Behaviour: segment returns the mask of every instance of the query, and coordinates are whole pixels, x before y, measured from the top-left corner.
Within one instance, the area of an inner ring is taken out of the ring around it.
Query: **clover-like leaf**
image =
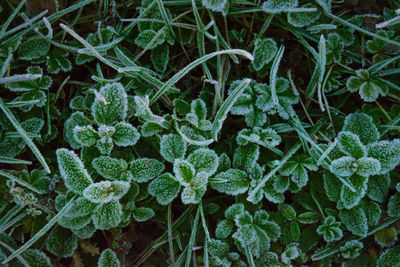
[[[51,253],[54,255],[59,256],[64,258],[71,257],[76,249],[78,244],[78,240],[76,236],[72,234],[70,230],[61,227],[57,227],[52,230],[52,231],[47,238],[46,243],[46,249]]]
[[[343,257],[347,259],[353,259],[359,256],[360,255],[360,251],[363,247],[363,243],[357,240],[349,240],[351,241],[347,241],[344,245],[340,247],[340,251]]]
[[[128,169],[128,165],[125,160],[113,158],[109,156],[101,156],[96,158],[92,160],[92,165],[97,172],[99,174],[104,177],[108,179],[115,180],[129,181],[132,177],[132,176],[131,172],[126,169]]]
[[[209,176],[213,175],[216,171],[218,167],[218,160],[219,160],[218,156],[213,150],[206,148],[199,148],[193,152],[188,156],[187,161],[192,164],[197,173],[202,172],[206,172],[208,176]]]
[[[366,70],[357,70],[357,76],[352,76],[348,79],[346,84],[349,90],[353,92],[359,91],[361,98],[366,102],[372,102],[377,99],[379,95],[386,95],[388,89],[386,84],[380,81],[378,77],[373,76]]]
[[[366,154],[366,149],[364,145],[361,142],[358,136],[350,132],[340,132],[338,136],[338,145],[342,152],[357,159],[365,156]]]
[[[30,267],[51,267],[52,265],[51,261],[50,260],[45,253],[35,249],[28,249],[21,254],[22,257]]]
[[[262,8],[264,11],[264,12],[268,13],[275,14],[287,11],[288,9],[295,8],[298,6],[298,0],[267,0],[267,1],[263,3]]]
[[[130,166],[130,170],[132,174],[133,179],[137,182],[141,183],[142,182],[146,182],[160,175],[164,169],[165,167],[163,163],[155,159],[142,158],[131,162]]]
[[[391,141],[380,141],[376,143],[372,144],[368,146],[368,156],[379,160],[381,167],[379,174],[384,174],[394,169],[398,165],[400,164],[400,139],[396,139]]]
[[[202,4],[204,7],[213,11],[220,12],[224,10],[225,6],[228,2],[228,0],[202,0]]]
[[[342,131],[351,132],[357,135],[362,143],[366,145],[377,142],[379,138],[379,132],[373,121],[372,117],[364,113],[352,113],[346,117]]]
[[[92,215],[92,220],[96,229],[103,230],[108,230],[110,229],[118,226],[122,219],[122,209],[121,204],[117,201],[112,201],[110,202],[98,205],[95,209]]]
[[[288,245],[287,245],[284,251],[281,255],[281,259],[283,263],[288,264],[290,264],[291,261],[297,258],[301,255],[301,251],[298,243],[292,243]]]
[[[179,135],[174,134],[170,134],[168,135],[163,135],[160,142],[160,153],[164,158],[168,162],[172,163],[177,159],[182,159],[184,156],[186,152],[186,144],[182,137]]]
[[[339,211],[339,215],[341,222],[345,225],[347,229],[355,235],[359,236],[364,237],[367,235],[368,231],[368,223],[367,218],[364,211],[360,206],[357,206],[349,210],[345,209]]]
[[[342,230],[340,228],[341,223],[340,222],[336,222],[336,220],[333,216],[329,216],[324,219],[324,223],[317,228],[317,233],[323,236],[324,240],[329,243],[331,242],[340,240],[342,238],[343,234]]]
[[[228,220],[221,220],[217,225],[215,232],[216,237],[220,239],[224,239],[226,238],[232,233],[233,229],[233,223]]]
[[[222,172],[215,176],[215,177],[211,183],[211,187],[221,193],[225,193],[226,194],[235,196],[236,195],[242,194],[246,192],[249,186],[249,181],[246,172],[236,169],[229,169],[228,171]]]
[[[97,267],[120,267],[121,265],[115,252],[112,250],[108,248],[108,249],[103,250],[98,261]]]
[[[326,62],[327,64],[336,63],[340,63],[342,59],[342,54],[344,50],[344,45],[339,34],[335,33],[330,33],[327,38],[326,45]]]
[[[109,136],[103,136],[105,137],[101,137],[96,143],[96,146],[98,150],[99,150],[101,154],[105,155],[109,155],[112,151],[114,147],[114,144],[112,138]]]
[[[60,70],[67,72],[71,70],[72,69],[72,65],[70,61],[68,59],[68,51],[60,48],[55,48],[57,49],[54,49],[48,54],[46,58],[46,62],[47,70],[49,73],[56,74],[60,72]]]
[[[271,38],[259,38],[254,41],[254,48],[253,53],[254,59],[252,63],[254,68],[256,71],[260,71],[264,66],[273,60],[278,49],[277,46],[276,42]]]
[[[72,151],[63,148],[56,151],[58,165],[61,175],[64,180],[65,186],[70,190],[78,194],[82,194],[87,187],[93,183],[93,182],[82,162],[76,154]]]
[[[100,182],[94,183],[89,186],[84,190],[83,195],[84,197],[93,203],[107,203],[111,201],[115,201],[121,199],[128,191],[131,185],[127,182],[119,181],[102,181]]]
[[[93,103],[92,108],[92,115],[94,119],[98,124],[113,125],[118,122],[122,121],[126,118],[127,114],[128,98],[124,88],[121,83],[110,83],[100,88],[99,92],[95,93],[96,97]]]
[[[195,204],[199,203],[202,197],[206,191],[206,187],[184,187],[183,192],[182,190],[181,197],[182,203],[187,204]]]
[[[318,9],[314,12],[291,12],[287,14],[287,19],[289,23],[295,27],[304,27],[309,25],[313,23],[319,19],[321,15],[321,11]],[[304,5],[300,8],[315,8],[315,5],[314,5],[310,3]]]
[[[176,198],[180,190],[181,186],[179,182],[172,175],[168,173],[165,173],[155,179],[151,182],[150,183],[148,187],[148,193],[152,196],[156,197],[157,201],[162,205],[166,205],[170,203],[172,200]]]
[[[94,145],[99,138],[97,131],[95,131],[91,125],[86,125],[88,126],[77,126],[73,129],[74,139],[74,140],[82,146],[90,146]]]
[[[241,203],[235,203],[228,207],[225,211],[225,217],[229,220],[233,221],[236,217],[236,216],[245,212],[245,208],[243,204]]]

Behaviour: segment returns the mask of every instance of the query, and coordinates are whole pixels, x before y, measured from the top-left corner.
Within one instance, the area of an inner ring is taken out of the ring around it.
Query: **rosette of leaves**
[[[9,83],[7,87],[10,91],[20,93],[22,94],[13,101],[34,101],[34,104],[29,104],[19,107],[22,111],[27,112],[31,110],[34,106],[39,107],[43,107],[46,103],[47,96],[45,92],[48,91],[52,83],[52,79],[47,75],[43,75],[43,71],[41,67],[37,66],[31,66],[27,68],[27,74],[34,75],[41,75],[41,77],[33,80],[25,81],[21,81]]]
[[[325,241],[329,243],[334,241],[338,241],[342,239],[343,233],[340,227],[341,223],[336,221],[335,217],[331,216],[327,216],[324,220],[322,225],[318,226],[317,231],[318,234],[322,235]]]
[[[110,26],[105,27],[107,28],[102,28],[97,31],[94,33],[89,33],[87,37],[86,36],[86,40],[91,46],[96,47],[96,50],[102,55],[106,55],[110,52],[107,52],[113,47],[108,44],[113,42],[116,37],[118,37],[118,34],[114,28]],[[79,53],[77,56],[75,60],[76,64],[81,65],[82,65],[95,59],[95,58],[87,49],[87,53]]]
[[[371,73],[367,70],[360,69],[356,73],[357,76],[351,76],[347,81],[346,85],[350,92],[354,92],[359,91],[360,97],[366,102],[372,102],[378,99],[379,95],[384,96],[388,93],[388,88],[386,84],[380,80],[380,78],[373,73]]]
[[[305,154],[296,155],[290,160],[285,163],[279,171],[280,175],[284,177],[290,177],[290,181],[294,183],[299,189],[297,191],[299,190],[307,184],[309,175],[308,174],[309,171],[317,171],[318,167],[312,158]],[[289,185],[289,181],[284,183]],[[295,191],[295,188],[291,189]],[[284,181],[279,181],[282,182]]]
[[[326,45],[326,62],[327,64],[336,63],[340,63],[342,59],[342,54],[344,50],[344,45],[339,34],[335,33],[331,33],[327,36]]]
[[[67,211],[57,222],[62,226],[74,230],[78,230],[87,226],[92,222],[96,229],[100,229],[104,230],[113,228],[119,225],[122,219],[122,207],[119,201],[128,191],[130,187],[130,183],[123,181],[102,181],[94,183],[92,179],[79,157],[72,151],[65,149],[58,149],[56,153],[61,176],[63,177],[65,188],[79,196]]]
[[[81,112],[74,112],[65,124],[65,134],[72,147],[76,148],[83,147],[90,147],[95,145],[102,154],[110,154],[113,149],[114,144],[123,147],[135,145],[140,136],[136,128],[132,125],[124,121],[127,115],[128,104],[127,95],[124,89],[120,83],[111,83],[100,88],[99,92],[95,92],[95,98],[91,107],[91,115],[94,120],[89,118]],[[98,127],[97,131],[93,126],[93,120]]]
[[[258,210],[252,215],[250,212],[246,211],[244,205],[240,203],[236,203],[229,207],[225,212],[225,219],[219,222],[216,229],[216,237],[223,240],[231,236],[238,242],[236,244],[240,250],[251,249],[253,255],[258,258],[269,250],[271,240],[276,241],[280,235],[280,227],[269,218],[269,214],[263,210]]]
[[[272,95],[270,86],[263,84],[259,84],[255,88],[259,94],[256,101],[256,106],[262,111],[272,115],[277,114],[284,119],[288,119],[295,114],[292,105],[298,103],[298,97],[291,89],[289,85],[289,81],[284,78],[277,78],[276,83],[276,91],[278,103],[274,103]]]
[[[155,197],[160,204],[165,205],[169,203],[176,198],[180,191],[181,187],[184,187],[180,198],[184,204],[195,203],[199,202],[207,189],[208,178],[217,172],[219,158],[215,152],[207,148],[200,148],[191,153],[184,159],[186,148],[186,144],[182,138],[178,135],[171,134],[162,136],[160,147],[160,152],[166,161],[173,163],[173,167],[174,175],[169,173],[165,173],[153,180],[149,185],[148,190],[149,194]]]

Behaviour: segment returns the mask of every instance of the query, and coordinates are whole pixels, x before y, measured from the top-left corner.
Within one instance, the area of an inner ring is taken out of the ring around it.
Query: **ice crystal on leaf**
[[[160,204],[165,205],[166,205],[176,198],[179,193],[181,186],[178,180],[175,179],[175,177],[168,173],[165,173],[155,179],[149,184],[148,189],[149,194],[155,197]]]
[[[97,266],[100,267],[120,267],[121,265],[115,252],[110,249],[106,249],[101,253]]]
[[[88,186],[83,192],[83,196],[87,199],[93,203],[107,203],[111,201],[115,201],[121,198],[128,192],[130,185],[128,182],[118,181],[102,181],[100,182],[94,183]]]
[[[220,12],[225,8],[225,6],[228,2],[228,0],[202,0],[202,4],[204,7],[213,11]]]
[[[207,115],[207,111],[205,102],[201,99],[197,99],[192,101],[191,106],[191,112],[187,113],[186,116],[186,120],[188,121],[194,126],[200,130],[204,131],[208,131],[211,130],[212,124],[209,120],[206,119]]]
[[[161,139],[160,146],[160,153],[164,158],[168,162],[172,163],[177,159],[183,158],[186,152],[186,144],[182,137],[178,135],[172,134],[168,134],[170,135],[163,135]]]
[[[273,60],[278,49],[277,46],[276,42],[271,38],[259,38],[261,39],[256,39],[254,42],[254,46],[253,55],[254,57],[253,66],[256,71],[260,71],[264,66]]]
[[[165,167],[163,163],[155,159],[142,158],[131,162],[130,166],[130,170],[132,174],[133,179],[137,182],[146,182],[160,175],[164,169]]]
[[[318,227],[317,229],[317,233],[323,236],[324,240],[327,242],[331,242],[340,240],[342,238],[343,234],[342,230],[340,228],[341,223],[340,222],[336,222],[336,220],[333,216],[329,216],[324,219],[323,224]]]
[[[304,27],[309,25],[313,23],[319,19],[321,15],[321,11],[322,10],[318,9],[314,12],[292,12],[287,14],[287,19],[290,24],[296,27]],[[304,5],[300,8],[313,8],[317,7],[313,4],[309,3]]]
[[[357,70],[357,76],[351,76],[347,81],[346,85],[350,92],[354,92],[358,91],[362,99],[366,102],[372,102],[377,99],[379,95],[386,96],[388,89],[386,84],[382,82],[379,78],[374,76],[367,71],[369,70]]]
[[[222,172],[215,176],[213,182],[211,182],[211,187],[219,192],[224,193],[230,195],[235,195],[242,194],[246,192],[249,186],[249,180],[247,176],[247,173],[241,170],[235,169],[229,169],[228,171]]]
[[[277,132],[271,128],[267,128],[255,127],[252,129],[242,129],[238,134],[236,139],[238,144],[241,145],[245,145],[248,143],[255,143],[262,146],[267,147],[274,147],[280,144],[281,140],[281,138]]]
[[[353,113],[346,116],[346,117],[342,131],[350,132],[358,136],[361,142],[366,145],[377,142],[379,139],[379,132],[373,121],[372,117],[364,113]]]
[[[400,139],[396,139],[391,141],[381,141],[372,144],[368,146],[368,155],[380,161],[381,167],[379,174],[384,174],[394,169],[398,165],[400,164]]]
[[[117,227],[121,221],[122,219],[122,209],[121,204],[117,201],[112,201],[107,203],[98,205],[93,212],[92,216],[92,220],[96,228],[102,230],[106,230]]]

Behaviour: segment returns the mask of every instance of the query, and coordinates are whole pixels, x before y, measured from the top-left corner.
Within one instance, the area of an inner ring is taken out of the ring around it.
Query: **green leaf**
[[[154,216],[155,214],[153,210],[154,209],[149,208],[142,207],[134,209],[134,210],[132,214],[136,221],[141,222],[147,221],[148,220]]]
[[[31,249],[27,250],[21,254],[24,260],[28,263],[30,267],[51,267],[52,265],[51,261],[50,260],[45,253],[35,249]]]
[[[360,255],[360,251],[363,247],[363,243],[357,240],[351,240],[344,243],[346,244],[340,247],[340,251],[343,257],[347,259],[353,259],[359,256]]]
[[[40,38],[32,38],[26,41],[25,41],[19,46],[18,51],[19,58],[23,60],[28,60],[37,59],[48,54],[50,46],[50,44],[47,40]]]
[[[231,234],[233,230],[233,223],[227,220],[221,220],[217,225],[215,232],[216,238],[223,239],[227,238]]]
[[[90,223],[91,219],[91,214],[79,217],[71,217],[61,216],[57,221],[59,225],[65,228],[72,230],[77,230],[81,229],[85,227]]]
[[[103,136],[105,137],[101,137],[96,143],[96,146],[100,153],[104,155],[109,155],[112,151],[114,147],[114,144],[112,138],[109,136]]]
[[[338,178],[326,171],[324,171],[323,176],[324,188],[327,196],[330,201],[336,202],[340,200],[340,196],[343,185],[343,184],[338,182]]]
[[[224,10],[225,6],[228,2],[228,0],[202,0],[202,5],[206,8],[216,12],[221,12]]]
[[[236,169],[229,169],[228,171],[222,172],[215,176],[215,177],[211,183],[211,187],[221,193],[225,193],[226,194],[235,196],[246,192],[250,184],[247,176],[246,172]]]
[[[394,169],[398,165],[400,164],[400,139],[396,139],[391,141],[382,141],[372,144],[368,146],[368,156],[377,159],[381,164],[381,168],[379,174],[384,174]]]
[[[95,209],[92,215],[92,218],[95,228],[101,230],[108,230],[110,229],[118,226],[122,219],[122,208],[119,202],[117,201],[112,201],[107,203],[98,205]]]
[[[208,176],[209,176],[213,175],[216,171],[218,167],[218,164],[219,160],[218,156],[213,150],[206,148],[199,148],[193,152],[188,156],[187,161],[192,164],[196,172],[197,173],[202,172],[206,172]]]
[[[368,224],[368,226],[374,226],[378,224],[381,217],[381,210],[380,206],[376,202],[370,201],[362,201],[361,206],[365,213],[367,218]]]
[[[338,145],[342,152],[357,159],[365,156],[366,154],[366,149],[364,145],[361,142],[358,136],[350,132],[343,132],[343,131],[339,133],[338,138]]]
[[[56,227],[52,231],[47,238],[46,243],[46,249],[52,254],[60,257],[67,258],[72,256],[78,244],[78,240],[76,236],[72,234],[70,230],[60,227]]]
[[[207,115],[207,110],[206,105],[204,101],[200,99],[197,99],[192,101],[191,106],[191,110],[190,112],[186,114],[186,120],[190,122],[191,124],[197,128],[202,131],[207,131],[211,130],[212,124],[209,120],[206,119]]]
[[[390,178],[389,174],[384,174],[386,175],[378,175],[369,177],[368,186],[368,191],[367,193],[369,198],[380,203],[383,203],[386,199],[389,190],[390,184]]]
[[[267,0],[262,6],[263,11],[267,13],[274,14],[275,14],[287,11],[289,9],[296,8],[298,5],[298,0]]]
[[[169,47],[166,43],[155,48],[151,51],[151,58],[150,56],[153,65],[156,71],[161,72],[159,73],[164,73],[167,69],[168,64],[169,60]]]
[[[165,167],[163,163],[155,159],[142,158],[132,162],[130,165],[130,171],[132,172],[133,178],[136,182],[143,183],[141,182],[146,182],[160,175],[164,169]]]
[[[83,195],[88,200],[93,203],[107,203],[111,201],[116,201],[123,197],[128,191],[131,185],[127,182],[119,181],[102,181],[100,182],[94,183],[90,185],[84,190]]]
[[[380,162],[376,159],[369,157],[365,157],[357,160],[358,169],[357,169],[356,173],[359,175],[367,177],[371,175],[379,174],[381,166]]]
[[[299,222],[303,224],[311,224],[315,223],[319,221],[319,214],[317,212],[309,211],[310,212],[305,212],[298,215],[297,220]]]
[[[252,169],[258,159],[260,153],[259,151],[259,147],[255,144],[247,144],[249,145],[242,146],[238,146],[235,151],[233,162],[234,169],[235,168],[246,170]]]
[[[391,226],[393,227],[387,227],[380,230],[375,233],[374,238],[378,245],[383,248],[386,247],[390,247],[394,245],[397,241],[398,240],[396,227]]]
[[[158,45],[162,44],[164,42],[165,38],[165,33],[164,33],[160,36],[156,38],[155,37],[157,33],[153,30],[145,30],[141,32],[140,33],[137,37],[136,36],[135,43],[136,45],[144,49],[153,49]],[[151,41],[154,39],[154,40],[152,43]]]
[[[184,187],[183,192],[182,190],[181,197],[182,203],[187,204],[195,204],[199,203],[206,190],[206,187],[196,187],[198,188],[190,187]]]
[[[395,246],[395,247],[385,250],[380,256],[377,262],[377,267],[390,267],[388,266],[394,267],[398,267],[400,262],[400,246]]]
[[[132,178],[132,174],[128,171],[127,172],[128,165],[125,160],[121,159],[118,159],[107,156],[101,156],[96,158],[92,160],[92,165],[97,172],[99,174],[105,178],[113,180],[117,180],[128,181]]]
[[[395,193],[394,195],[390,197],[388,205],[388,215],[391,217],[399,217],[400,215],[400,193]]]
[[[118,122],[122,121],[126,118],[127,114],[127,110],[128,104],[127,95],[123,86],[119,83],[112,83],[104,86],[100,88],[99,92],[96,93],[96,97],[94,101],[91,109],[94,120],[99,124],[113,125]]]
[[[358,167],[357,162],[354,158],[349,156],[345,156],[335,160],[331,162],[330,169],[330,171],[334,174],[339,177],[349,177],[355,173],[357,171]]]
[[[133,146],[136,144],[140,137],[140,135],[136,128],[130,124],[125,122],[121,122],[115,125],[115,132],[112,137],[113,141],[118,146],[126,147],[127,146]]]
[[[354,175],[350,177],[350,181],[351,183],[354,187],[356,191],[355,192],[351,191],[348,187],[344,186],[342,188],[340,198],[342,203],[345,208],[350,209],[354,207],[359,204],[360,201],[364,196],[366,194],[368,179],[367,177],[356,175]]]
[[[84,113],[79,111],[80,112],[76,112],[72,113],[70,117],[65,121],[64,126],[64,136],[66,140],[71,146],[73,149],[77,149],[81,147],[81,145],[76,141],[75,141],[73,129],[77,126],[86,126],[91,124],[92,122],[91,121]]]
[[[115,252],[108,248],[108,249],[103,250],[98,261],[97,267],[120,267],[121,265]]]
[[[340,228],[341,223],[336,221],[335,217],[331,216],[329,216],[324,219],[324,223],[317,228],[317,233],[323,236],[324,240],[329,243],[334,241],[338,241],[343,237],[343,233],[341,229]]]
[[[348,210],[344,209],[339,211],[339,215],[341,222],[345,225],[347,229],[355,235],[363,237],[367,237],[366,236],[368,232],[368,225],[367,218],[363,210],[360,206],[357,206],[353,208]]]
[[[361,142],[366,145],[377,142],[379,138],[379,132],[373,121],[372,117],[366,114],[362,113],[352,113],[346,117],[342,131],[350,132],[358,136]]]
[[[82,194],[87,187],[93,183],[93,182],[82,162],[76,154],[72,151],[63,148],[61,149],[57,149],[56,153],[59,170],[61,175],[64,180],[65,186],[70,190],[78,194]]]
[[[313,23],[319,19],[321,15],[321,11],[319,9],[315,12],[291,12],[287,14],[287,19],[289,23],[295,27],[304,27],[309,25]],[[304,5],[300,8],[313,8],[317,7],[313,4],[309,3]]]
[[[170,174],[166,173],[151,181],[148,187],[148,193],[154,197],[156,197],[157,201],[162,205],[166,205],[170,203],[172,200],[176,198],[180,190],[181,186],[179,182]]]
[[[64,216],[72,218],[85,216],[91,214],[96,205],[85,198],[83,197],[78,197],[67,210]]]
[[[74,139],[79,145],[88,147],[94,145],[99,138],[98,133],[95,131],[91,125],[86,125],[88,126],[77,126],[73,129]]]
[[[171,134],[167,135],[163,135],[160,142],[160,153],[164,158],[167,162],[174,163],[175,159],[182,159],[184,156],[186,152],[186,144],[181,136],[174,134]]]
[[[256,39],[254,42],[254,48],[253,53],[254,61],[252,62],[253,66],[256,71],[259,71],[274,58],[277,51],[278,50],[276,42],[271,38],[259,38],[261,39]]]
[[[285,218],[290,221],[295,219],[296,217],[296,212],[294,208],[291,205],[282,203],[278,205],[278,210],[281,215]]]

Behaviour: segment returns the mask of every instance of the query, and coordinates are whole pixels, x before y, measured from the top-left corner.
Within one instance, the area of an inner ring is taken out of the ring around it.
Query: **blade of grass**
[[[281,60],[282,59],[285,48],[283,45],[279,48],[279,49],[272,64],[270,74],[270,86],[271,94],[273,102],[275,105],[279,105],[279,102],[278,97],[276,91],[276,86],[277,74]]]
[[[199,205],[197,210],[195,218],[193,223],[191,235],[189,240],[188,247],[186,254],[186,260],[185,267],[189,267],[190,265],[193,248],[196,239],[196,235],[198,226],[198,224],[200,214],[201,206]]]
[[[5,170],[0,170],[0,176],[3,176],[15,182],[20,185],[29,189],[35,192],[35,193],[42,194],[38,189],[34,187],[30,184],[23,180],[11,174],[4,171]]]
[[[4,156],[0,156],[0,163],[11,164],[23,164],[30,165],[33,163],[30,161],[22,160],[9,157]]]
[[[43,156],[40,152],[39,150],[33,142],[31,138],[30,138],[17,120],[14,115],[4,103],[2,99],[0,97],[0,108],[4,113],[6,116],[10,121],[16,130],[24,140],[29,147],[35,155],[47,173],[51,173],[50,169]]]

